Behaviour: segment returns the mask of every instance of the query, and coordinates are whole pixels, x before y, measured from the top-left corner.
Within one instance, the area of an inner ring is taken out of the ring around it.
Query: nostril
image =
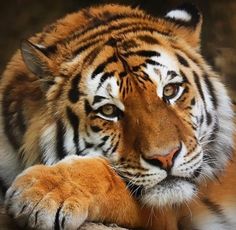
[[[147,158],[145,158],[146,161],[151,164],[167,170],[170,170],[172,168],[174,160],[177,156],[181,149],[181,146],[179,146],[174,148],[166,154],[162,154],[160,153],[150,156]]]
[[[175,148],[173,149],[168,153],[165,155],[157,155],[153,156],[152,160],[153,158],[153,160],[157,160],[161,162],[162,166],[162,168],[166,169],[170,169],[172,167],[173,163],[173,159],[176,153],[178,152],[179,148]]]

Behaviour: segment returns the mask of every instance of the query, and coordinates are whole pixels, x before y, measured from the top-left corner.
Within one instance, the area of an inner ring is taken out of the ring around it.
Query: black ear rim
[[[165,19],[176,24],[180,26],[183,26],[195,28],[199,23],[201,20],[201,12],[197,6],[195,4],[191,3],[182,3],[182,4],[168,11],[167,13],[172,11],[175,10],[181,10],[185,11],[191,15],[192,17],[190,21],[185,21],[178,19],[173,18],[166,16],[165,15]]]

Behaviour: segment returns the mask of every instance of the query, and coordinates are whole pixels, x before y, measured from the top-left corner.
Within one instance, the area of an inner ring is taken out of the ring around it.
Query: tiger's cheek
[[[173,108],[175,111],[175,112],[184,125],[184,126],[186,130],[182,133],[185,133],[184,137],[185,136],[191,136],[195,134],[197,122],[197,117],[196,94],[194,87],[192,85],[189,85],[185,86],[185,91],[186,93],[181,97],[180,98],[173,107]]]

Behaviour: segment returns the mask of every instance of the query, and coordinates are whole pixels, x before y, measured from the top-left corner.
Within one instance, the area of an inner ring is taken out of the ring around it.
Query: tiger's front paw
[[[38,166],[34,166],[28,169],[15,179],[12,185],[7,192],[5,203],[8,213],[14,217],[21,226],[39,229],[69,229],[71,230],[76,229],[88,218],[88,210],[91,199],[90,194],[85,190],[81,189],[77,183],[71,178],[71,173],[61,167],[40,165]]]

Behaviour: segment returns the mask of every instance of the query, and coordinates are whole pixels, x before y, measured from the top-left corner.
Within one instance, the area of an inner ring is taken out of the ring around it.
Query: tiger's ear
[[[185,3],[173,9],[166,13],[165,18],[167,20],[171,22],[175,25],[176,25],[175,30],[175,31],[177,35],[182,37],[193,47],[197,49],[199,48],[200,44],[200,38],[202,22],[202,15],[200,11],[193,5],[189,3]]]
[[[53,83],[53,77],[51,68],[52,60],[47,56],[45,52],[45,48],[40,46],[35,45],[29,41],[27,40],[23,40],[21,44],[21,53],[24,61],[28,69],[40,79],[42,83],[42,88],[44,89],[48,89],[50,85],[54,84]]]

